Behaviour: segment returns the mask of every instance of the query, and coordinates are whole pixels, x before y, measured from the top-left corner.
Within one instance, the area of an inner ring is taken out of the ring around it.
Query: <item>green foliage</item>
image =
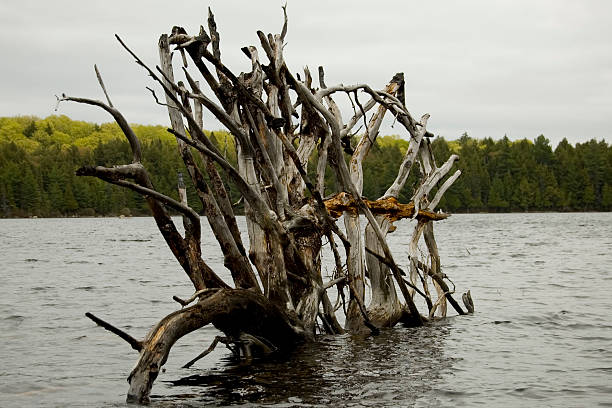
[[[75,170],[84,165],[110,166],[131,162],[129,146],[117,125],[113,123],[99,125],[70,119],[65,116],[51,116],[44,119],[30,116],[0,118],[0,217],[45,216],[149,215],[145,200],[140,195],[94,178],[74,176]],[[612,147],[604,141],[592,140],[572,146],[564,138],[554,150],[543,134],[532,140],[511,141],[506,137],[496,141],[490,138],[475,140],[464,134],[458,140],[448,141],[439,137],[433,140],[431,146],[438,165],[455,152],[461,156],[456,166],[463,174],[446,193],[439,206],[446,211],[464,212],[481,211],[612,211]],[[178,199],[176,188],[177,172],[187,173],[178,153],[174,137],[162,126],[132,125],[143,146],[143,163],[150,172],[154,186],[161,192]],[[379,136],[364,164],[364,180],[363,195],[370,199],[379,199],[393,182],[409,142],[396,136]],[[232,164],[236,163],[236,149],[232,138],[226,131],[215,131],[210,139]],[[414,165],[399,201],[408,202],[419,180],[419,165]],[[189,177],[185,177],[189,201],[196,211],[203,211]],[[325,179],[327,196],[337,190],[333,172],[328,168]],[[232,202],[238,202],[240,195],[224,173],[219,172],[227,185]],[[317,157],[315,153],[307,168],[313,180]],[[199,155],[195,152],[196,161],[202,164]]]

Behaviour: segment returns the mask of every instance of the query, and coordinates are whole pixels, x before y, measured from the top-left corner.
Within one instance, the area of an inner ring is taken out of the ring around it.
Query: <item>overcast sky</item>
[[[406,103],[415,118],[430,112],[429,130],[452,140],[466,132],[476,138],[534,138],[543,133],[554,146],[565,136],[572,144],[594,138],[612,141],[612,1],[519,0],[426,1],[288,0],[289,28],[284,55],[291,71],[298,72],[307,64],[314,73],[319,65],[325,66],[327,84],[366,82],[379,89],[398,71],[406,73]],[[221,39],[222,59],[235,71],[248,71],[250,66],[239,47],[258,44],[256,31],[279,33],[282,22],[281,1],[229,1],[202,0],[176,1],[59,0],[47,1],[20,0],[0,2],[0,48],[3,56],[0,66],[0,116],[27,115],[47,116],[54,113],[55,93],[103,99],[92,66],[98,64],[113,100],[130,122],[167,125],[165,108],[155,105],[145,87],[152,84],[112,36],[118,33],[147,63],[157,64],[157,38],[177,24],[194,34],[205,21],[208,5],[214,10]],[[111,119],[93,107],[62,104],[58,113],[80,120],[106,122]],[[400,127],[384,126],[383,133],[402,133]],[[219,128],[218,124],[208,120],[207,128]]]

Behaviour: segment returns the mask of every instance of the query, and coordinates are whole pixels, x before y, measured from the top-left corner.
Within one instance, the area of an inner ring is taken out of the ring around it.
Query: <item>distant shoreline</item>
[[[131,215],[127,216],[121,215],[106,215],[86,216],[72,215],[70,216],[50,216],[46,217],[42,216],[10,217],[0,217],[0,220],[31,219],[84,219],[115,218],[152,218],[152,215]],[[536,210],[532,211],[497,212],[481,212],[477,211],[467,212],[453,212],[448,214],[451,215],[489,214],[494,215],[519,214],[570,214],[605,213],[610,213],[611,211],[541,211]],[[180,217],[180,215],[174,214],[173,217]],[[236,216],[244,216],[244,214],[236,214]],[[205,217],[205,215],[200,215],[201,217]]]

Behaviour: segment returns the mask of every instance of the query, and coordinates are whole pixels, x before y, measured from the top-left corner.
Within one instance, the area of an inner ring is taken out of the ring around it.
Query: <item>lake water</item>
[[[153,406],[327,406],[414,406],[418,407],[511,406],[561,407],[612,406],[612,213],[552,214],[499,214],[455,215],[435,225],[444,271],[455,281],[458,293],[471,289],[476,309],[475,315],[449,318],[419,329],[393,328],[375,337],[327,336],[296,351],[282,361],[238,364],[228,359],[229,352],[221,346],[187,371],[179,367],[207,347],[218,332],[211,326],[183,338],[173,349],[169,360],[153,387]],[[189,297],[193,289],[149,218],[118,219],[36,219],[0,220],[0,345],[0,407],[124,406],[128,375],[138,355],[119,338],[96,326],[83,315],[89,311],[140,338],[162,317],[178,308],[171,296]],[[398,262],[405,267],[407,259],[405,247],[413,228],[405,220],[389,240]],[[222,271],[222,258],[214,240],[205,244],[203,250],[213,270]]]

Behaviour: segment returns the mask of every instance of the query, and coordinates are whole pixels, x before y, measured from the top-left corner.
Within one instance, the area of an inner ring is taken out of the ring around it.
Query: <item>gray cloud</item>
[[[533,138],[542,133],[555,144],[566,136],[572,143],[594,138],[609,140],[612,121],[612,29],[608,23],[612,3],[604,1],[489,1],[433,2],[399,1],[378,2],[349,0],[303,2],[288,0],[289,30],[285,52],[287,62],[293,71],[300,71],[307,63],[314,72],[318,65],[325,65],[328,84],[365,82],[381,88],[395,72],[405,71],[407,83],[407,106],[416,117],[426,112],[433,114],[429,125],[434,132],[453,140],[465,131],[476,137]],[[221,35],[223,58],[234,70],[249,70],[249,64],[240,51],[240,47],[257,43],[256,30],[279,32],[282,21],[281,2],[221,1],[184,0],[171,5],[160,1],[134,2],[112,0],[87,2],[62,0],[50,2],[26,0],[0,4],[0,49],[4,58],[0,68],[0,115],[32,114],[42,116],[53,114],[54,94],[64,92],[74,95],[102,98],[91,67],[96,62],[101,69],[114,101],[132,122],[167,124],[164,109],[153,104],[150,95],[144,88],[150,81],[115,41],[113,34],[118,33],[145,61],[155,64],[157,37],[175,25],[183,25],[192,33],[205,21],[208,4],[214,10]],[[78,119],[100,122],[109,120],[108,116],[89,107],[64,104],[59,113]],[[389,123],[382,130],[387,133],[402,133],[400,128]],[[210,127],[219,126],[209,118]]]

